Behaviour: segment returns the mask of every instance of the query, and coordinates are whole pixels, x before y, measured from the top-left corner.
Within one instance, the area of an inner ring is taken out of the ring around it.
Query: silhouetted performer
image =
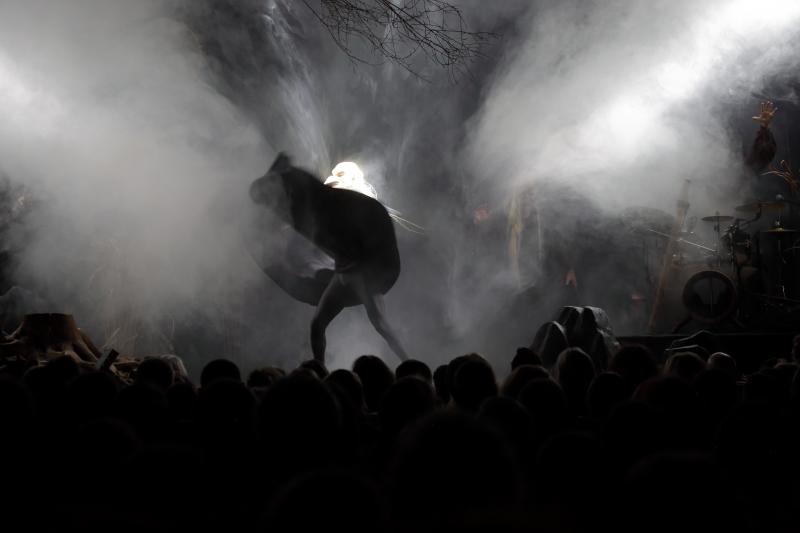
[[[777,110],[774,106],[772,102],[765,102],[761,104],[760,113],[752,118],[761,125],[752,146],[746,158],[746,165],[755,172],[760,172],[764,170],[774,158],[777,150],[776,142],[773,134],[769,126]]]
[[[371,323],[400,359],[407,359],[407,355],[385,317],[383,298],[397,280],[400,270],[400,260],[393,223],[385,207],[375,199],[355,191],[325,186],[321,181],[311,174],[293,166],[285,155],[280,154],[267,173],[252,184],[250,190],[251,197],[258,204],[264,205],[333,260],[333,268],[320,267],[307,276],[279,263],[266,267],[265,271],[280,287],[297,300],[317,306],[311,325],[311,343],[314,357],[323,361],[326,347],[325,329],[346,306],[364,305]]]

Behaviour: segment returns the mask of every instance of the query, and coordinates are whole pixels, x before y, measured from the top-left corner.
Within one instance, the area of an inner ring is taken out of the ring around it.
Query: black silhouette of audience
[[[199,386],[191,382],[177,356],[147,358],[139,365],[132,383],[122,383],[112,373],[82,369],[66,355],[18,375],[0,374],[0,451],[4,466],[0,511],[9,532],[15,523],[30,531],[542,531],[674,531],[779,532],[795,530],[800,521],[800,379],[797,343],[790,359],[768,359],[756,373],[741,375],[733,358],[719,351],[708,356],[688,351],[658,356],[643,346],[623,346],[604,369],[578,348],[565,349],[548,369],[531,349],[521,348],[497,369],[478,353],[463,354],[433,369],[420,360],[408,360],[393,369],[373,354],[357,357],[351,369],[329,369],[313,358],[293,368],[262,367],[251,371],[244,382],[240,368],[230,360],[215,359],[201,369]]]

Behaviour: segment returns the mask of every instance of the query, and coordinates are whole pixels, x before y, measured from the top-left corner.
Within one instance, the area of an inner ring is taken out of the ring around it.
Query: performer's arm
[[[746,159],[746,164],[756,172],[761,172],[771,162],[775,155],[777,150],[776,142],[773,134],[769,128],[771,122],[777,109],[770,101],[761,103],[760,114],[751,118],[759,123],[760,127],[750,151]]]

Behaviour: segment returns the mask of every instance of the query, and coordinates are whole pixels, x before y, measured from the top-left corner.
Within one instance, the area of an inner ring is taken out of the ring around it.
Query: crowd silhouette
[[[313,358],[292,369],[260,368],[243,377],[234,362],[218,358],[203,367],[199,384],[192,383],[179,359],[154,357],[141,362],[133,383],[122,384],[112,373],[85,370],[66,355],[17,375],[0,376],[3,474],[2,515],[5,524],[20,524],[29,531],[338,531],[357,532],[378,531],[673,531],[780,532],[797,530],[800,491],[800,368],[796,359],[768,359],[756,373],[741,375],[733,358],[725,354],[672,353],[664,360],[643,346],[624,346],[600,369],[582,349],[566,348],[549,369],[528,347],[509,355],[505,368],[494,368],[477,353],[462,355],[434,369],[420,360],[406,360],[393,371],[376,355],[357,357],[351,369],[330,370]]]

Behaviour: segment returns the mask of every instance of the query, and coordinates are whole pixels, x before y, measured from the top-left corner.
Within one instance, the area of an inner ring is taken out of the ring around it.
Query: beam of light
[[[731,56],[735,57],[737,52],[749,47],[764,45],[797,23],[800,18],[800,2],[793,0],[766,0],[757,2],[752,0],[737,0],[708,10],[699,16],[696,21],[678,41],[688,45],[676,47],[678,57],[669,59],[654,68],[653,78],[667,101],[678,100],[691,96],[710,77],[716,66],[724,65]]]
[[[700,82],[700,73],[703,67],[694,62],[686,64],[682,64],[678,62],[670,61],[658,66],[655,72],[656,81],[667,98],[680,99],[690,96],[697,87]]]
[[[719,4],[697,16],[693,24],[675,37],[664,60],[657,63],[627,84],[628,89],[589,116],[583,133],[585,138],[596,137],[588,144],[613,145],[618,161],[635,155],[636,143],[657,124],[658,117],[678,103],[696,95],[745,51],[768,49],[771,40],[800,24],[800,0],[736,0]]]

